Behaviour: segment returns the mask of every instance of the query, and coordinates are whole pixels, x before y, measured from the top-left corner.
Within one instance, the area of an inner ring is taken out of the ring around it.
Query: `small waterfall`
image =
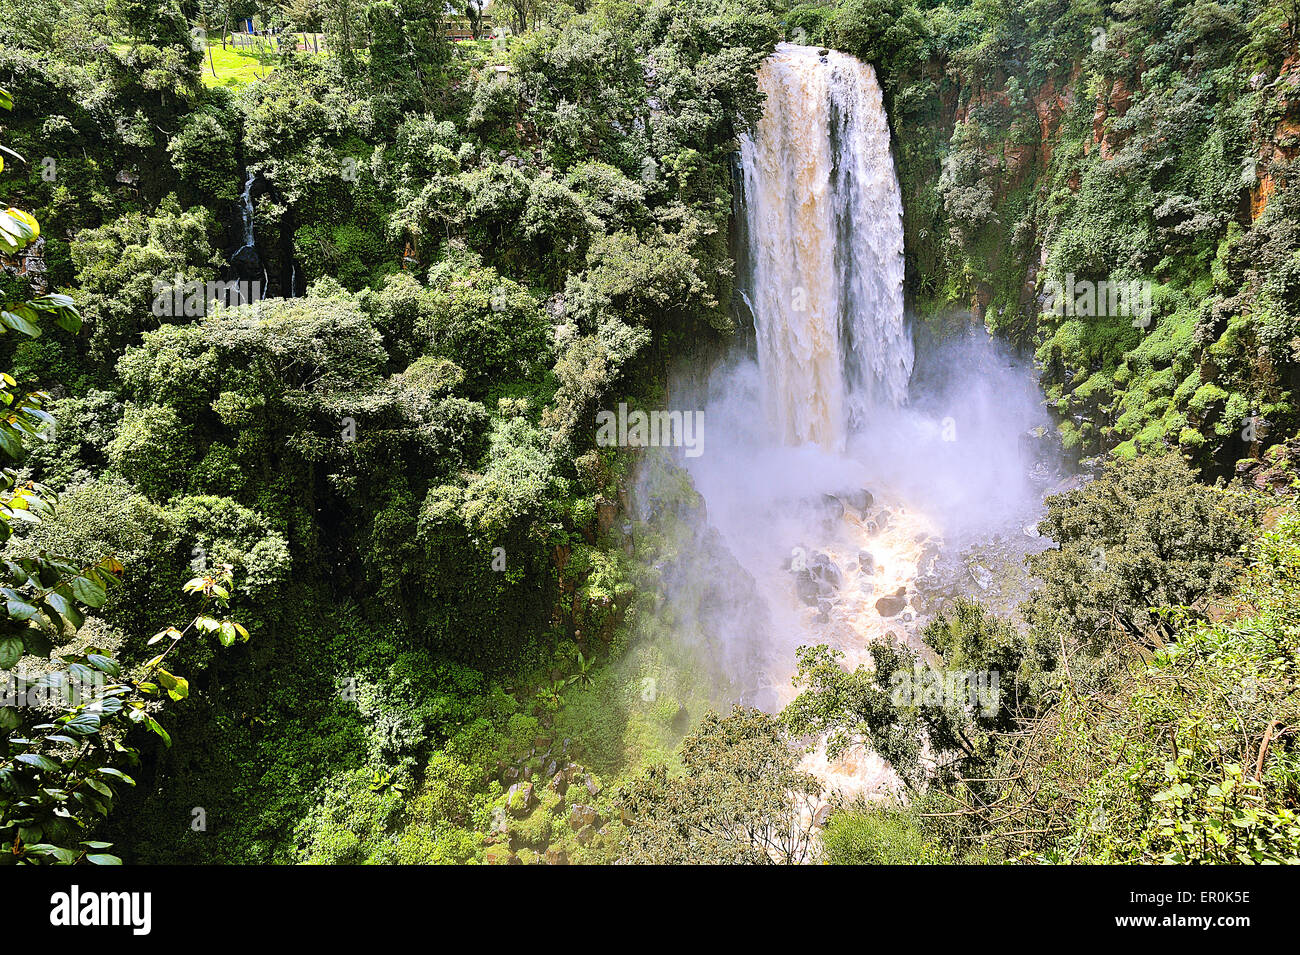
[[[251,193],[256,177],[255,172],[249,171],[241,194],[240,205],[242,232],[242,243],[241,250],[255,247],[254,214]]]
[[[240,199],[241,235],[242,246],[231,256],[231,264],[242,277],[260,275],[260,281],[256,283],[259,289],[257,297],[260,301],[266,297],[269,284],[268,275],[256,246],[252,190],[256,180],[256,173],[249,170]],[[241,288],[240,296],[244,296]]]
[[[760,69],[759,84],[767,99],[762,120],[740,141],[748,265],[747,300],[753,309],[766,412],[784,443],[815,443],[830,450],[843,450],[849,431],[863,426],[873,408],[904,403],[913,360],[912,342],[903,315],[903,251],[902,208],[880,88],[872,67],[837,51],[820,57],[816,48],[782,44]]]

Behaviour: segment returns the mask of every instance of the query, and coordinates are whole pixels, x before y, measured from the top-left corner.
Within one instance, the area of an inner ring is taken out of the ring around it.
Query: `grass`
[[[258,50],[238,48],[228,43],[224,50],[219,41],[210,41],[204,60],[202,72],[202,82],[209,87],[223,86],[237,88],[265,77],[277,67],[279,55],[268,47]]]

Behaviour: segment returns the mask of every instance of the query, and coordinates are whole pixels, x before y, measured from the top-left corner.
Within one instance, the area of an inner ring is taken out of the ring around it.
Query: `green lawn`
[[[220,40],[210,41],[208,53],[203,60],[202,79],[205,85],[211,87],[219,86],[238,87],[255,81],[266,76],[275,69],[278,62],[278,55],[268,47],[260,52],[238,48],[228,42],[226,48],[222,48]]]

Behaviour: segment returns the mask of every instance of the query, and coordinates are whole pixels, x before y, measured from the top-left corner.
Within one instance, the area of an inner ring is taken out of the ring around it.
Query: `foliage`
[[[813,847],[809,808],[821,790],[819,781],[797,769],[797,754],[777,721],[762,712],[736,707],[729,716],[707,715],[693,734],[683,741],[681,752],[682,775],[674,776],[664,764],[652,768],[626,788],[622,797],[627,830],[624,858],[632,863],[669,864],[796,864],[809,861]]]

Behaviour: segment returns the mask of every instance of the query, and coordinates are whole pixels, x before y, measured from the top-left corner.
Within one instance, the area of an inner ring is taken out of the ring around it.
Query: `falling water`
[[[268,288],[268,276],[256,248],[252,191],[256,178],[256,173],[249,170],[240,198],[241,236],[242,244],[232,257],[232,264],[241,269],[256,269],[261,271],[260,292],[259,298],[265,299]]]
[[[828,449],[843,450],[850,428],[862,426],[878,405],[897,406],[905,400],[913,360],[912,343],[904,320],[902,208],[880,88],[871,66],[838,51],[821,57],[815,48],[782,44],[760,69],[759,84],[767,99],[764,114],[753,133],[741,139],[741,158],[750,272],[747,293],[753,309],[766,412],[783,440],[794,445],[812,441]]]
[[[249,171],[241,194],[240,205],[242,232],[242,245],[240,251],[254,247],[255,243],[254,220],[254,213],[251,195],[256,176],[255,172]]]
[[[738,219],[739,299],[755,318],[756,355],[740,347],[703,380],[684,369],[671,386],[677,403],[705,406],[709,433],[707,453],[683,461],[727,559],[713,545],[681,556],[677,579],[699,583],[671,593],[667,615],[683,643],[701,645],[725,668],[730,698],[774,712],[791,702],[797,647],[825,644],[842,653],[845,667],[872,666],[871,647],[882,640],[898,640],[926,657],[921,630],[956,593],[1009,603],[1013,597],[984,565],[1018,567],[1025,548],[1041,546],[1023,528],[1040,514],[1046,473],[1036,485],[1024,441],[1033,428],[1050,428],[1029,364],[1014,359],[980,332],[928,346],[915,370],[912,337],[904,316],[901,202],[881,93],[872,68],[847,55],[784,44],[760,67],[759,84],[767,96],[763,116],[741,144]],[[830,789],[874,796],[897,786],[891,767],[861,747],[832,763],[819,747],[804,762]]]

